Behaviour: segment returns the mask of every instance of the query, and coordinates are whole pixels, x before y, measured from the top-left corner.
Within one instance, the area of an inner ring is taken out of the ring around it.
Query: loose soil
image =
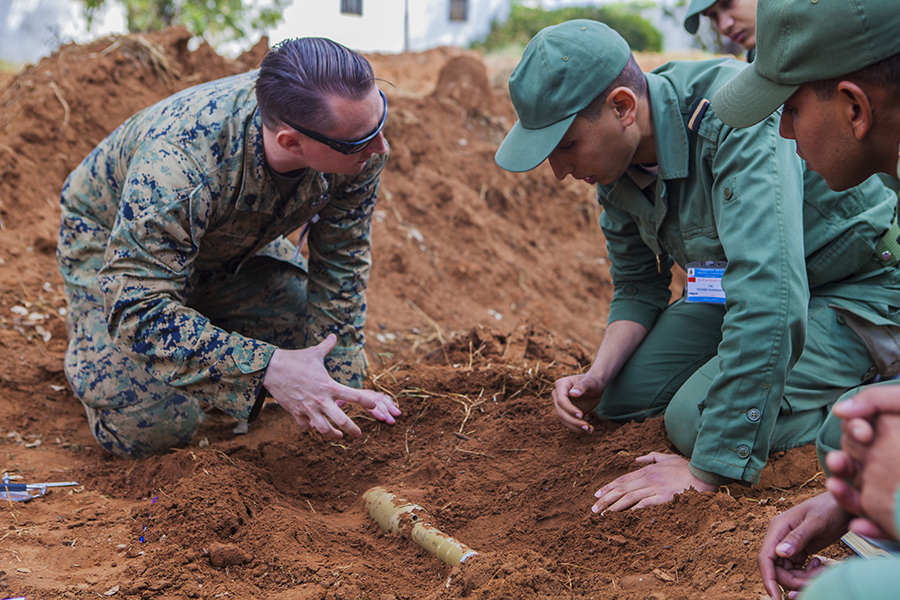
[[[351,410],[364,431],[362,438],[335,443],[299,430],[285,411],[270,403],[245,435],[234,434],[235,421],[214,412],[191,447],[139,462],[107,456],[96,447],[61,369],[66,345],[64,296],[55,263],[59,192],[66,176],[103,137],[135,111],[188,86],[255,68],[268,45],[265,39],[237,61],[219,57],[207,45],[189,52],[184,29],[143,37],[108,38],[83,46],[69,45],[5,83],[0,94],[0,468],[16,481],[78,481],[78,487],[55,489],[27,503],[4,503],[0,524],[0,596],[39,598],[137,598],[410,599],[602,598],[606,599],[759,598],[763,591],[754,559],[770,517],[822,489],[823,480],[811,447],[773,456],[758,487],[725,486],[717,493],[687,492],[668,505],[622,514],[593,515],[589,510],[595,489],[635,467],[634,458],[650,451],[671,451],[660,419],[620,426],[597,420],[593,436],[574,436],[557,423],[549,396],[554,379],[584,369],[603,335],[611,292],[605,244],[597,225],[599,211],[592,188],[576,182],[557,182],[546,165],[525,174],[506,173],[493,165],[493,154],[515,117],[504,85],[513,63],[445,47],[418,54],[369,56],[391,104],[385,133],[393,148],[376,215],[367,330],[372,371],[368,386],[395,394],[405,414],[395,426],[385,426]],[[444,565],[400,534],[381,532],[365,511],[362,493],[379,485],[426,509],[431,523],[480,553],[459,566]],[[640,56],[645,69],[663,61],[660,56]]]

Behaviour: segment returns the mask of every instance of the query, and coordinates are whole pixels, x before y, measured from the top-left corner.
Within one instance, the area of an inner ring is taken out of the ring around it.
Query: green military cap
[[[757,7],[757,56],[755,61],[716,93],[712,100],[713,110],[722,121],[735,127],[745,127],[758,123],[776,110],[804,83],[841,77],[900,53],[900,11],[896,0],[759,0]]]
[[[684,27],[689,33],[694,34],[698,31],[700,20],[700,16],[703,11],[709,8],[717,2],[717,0],[691,0],[687,14],[684,20]]]
[[[609,86],[625,68],[631,55],[631,51],[626,41],[605,24],[589,20],[575,20],[542,29],[529,43],[520,62],[510,77],[509,86],[510,95],[519,119],[508,134],[495,155],[495,160],[500,167],[513,172],[527,171],[540,165],[551,153],[565,134],[577,114]]]

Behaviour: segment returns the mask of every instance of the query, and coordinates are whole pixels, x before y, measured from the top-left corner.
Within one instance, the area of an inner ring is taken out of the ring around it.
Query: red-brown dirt
[[[510,65],[451,48],[396,56],[369,56],[391,102],[386,134],[393,148],[376,215],[368,331],[372,372],[369,385],[395,394],[405,414],[394,427],[379,424],[354,411],[364,436],[335,443],[299,430],[285,411],[271,403],[246,435],[234,435],[235,421],[214,413],[190,448],[142,461],[120,460],[98,450],[63,374],[65,302],[54,258],[60,189],[67,175],[102,138],[132,113],[185,87],[254,68],[267,46],[265,41],[237,60],[222,59],[206,46],[188,52],[186,31],[173,30],[144,38],[124,37],[64,48],[7,82],[0,96],[0,470],[23,482],[78,480],[79,487],[57,489],[27,503],[5,503],[0,522],[0,597],[53,598],[201,598],[344,599],[682,598],[757,599],[763,592],[754,559],[770,517],[822,488],[823,479],[811,447],[773,456],[759,486],[722,488],[718,494],[687,492],[668,505],[622,514],[593,515],[589,509],[595,489],[635,467],[634,458],[649,451],[670,451],[660,419],[621,426],[598,422],[593,436],[574,436],[557,423],[548,394],[554,379],[586,366],[604,331],[611,287],[594,192],[589,186],[555,180],[547,165],[525,174],[510,174],[494,166],[492,156],[515,117],[504,84]],[[433,524],[481,553],[457,568],[448,567],[399,534],[383,534],[365,512],[361,495],[378,484],[427,509]],[[646,69],[660,58],[640,57]]]

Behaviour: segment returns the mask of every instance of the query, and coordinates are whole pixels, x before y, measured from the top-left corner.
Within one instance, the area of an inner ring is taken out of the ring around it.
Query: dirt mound
[[[219,58],[207,44],[192,52],[186,48],[191,35],[184,29],[173,29],[154,36],[130,36],[102,39],[86,46],[67,45],[54,55],[29,68],[8,83],[0,95],[0,138],[4,152],[0,153],[0,211],[7,229],[32,226],[35,219],[47,219],[46,203],[35,196],[45,196],[55,201],[67,175],[99,141],[136,111],[191,85],[243,72],[257,64],[268,46],[265,40],[236,61]]]
[[[488,79],[487,70],[483,62],[475,58],[467,56],[459,56],[448,60],[442,68],[433,94],[439,98],[448,98],[467,110],[477,110],[484,104],[491,104],[493,94]]]
[[[501,598],[749,598],[762,592],[754,556],[771,515],[823,487],[811,447],[773,457],[758,488],[729,487],[716,494],[685,493],[669,506],[599,517],[588,510],[595,489],[635,467],[634,458],[649,451],[670,451],[661,419],[621,426],[597,420],[594,436],[575,436],[558,425],[549,396],[555,378],[585,368],[604,331],[611,288],[593,189],[575,182],[558,183],[546,167],[515,175],[494,167],[493,154],[515,117],[501,78],[475,54],[447,48],[416,54],[370,57],[390,102],[386,132],[392,151],[376,213],[367,333],[373,371],[369,384],[396,396],[405,414],[395,426],[385,426],[354,412],[364,437],[333,443],[300,431],[287,413],[270,404],[245,436],[234,434],[235,421],[214,412],[190,448],[142,461],[122,461],[98,450],[63,375],[65,301],[54,259],[59,213],[56,201],[66,176],[101,139],[134,112],[185,87],[254,68],[267,48],[265,40],[237,61],[219,57],[207,45],[189,52],[185,30],[113,38],[63,49],[6,83],[0,94],[0,432],[4,471],[27,482],[77,480],[81,486],[6,507],[0,551],[0,595],[36,597],[209,598]],[[383,534],[365,512],[360,495],[379,484],[426,508],[435,525],[480,552],[460,567],[445,566],[399,534]]]
[[[432,364],[448,364],[455,367],[466,366],[471,369],[473,365],[489,367],[494,364],[520,365],[531,361],[551,367],[564,367],[570,372],[577,372],[589,366],[593,358],[582,347],[569,341],[562,343],[553,332],[544,327],[526,322],[518,326],[515,331],[508,334],[479,325],[469,331],[455,336],[453,340],[440,349],[427,354],[423,360]]]
[[[47,578],[54,567],[73,576],[61,589],[10,573],[10,591],[77,590],[107,591],[116,586],[123,597],[212,597],[223,592],[248,597],[298,597],[350,598],[391,592],[396,597],[462,598],[589,597],[604,590],[616,597],[688,598],[702,590],[719,598],[745,598],[759,587],[754,555],[769,518],[790,503],[771,496],[771,490],[733,488],[726,494],[685,493],[672,505],[623,514],[591,515],[589,508],[593,490],[634,467],[634,457],[649,451],[669,451],[661,419],[621,426],[598,421],[594,437],[572,436],[556,424],[546,395],[559,371],[539,369],[537,362],[530,367],[502,365],[467,368],[396,365],[377,374],[375,385],[397,396],[407,417],[393,428],[362,420],[363,438],[332,443],[297,431],[289,415],[271,404],[245,437],[231,434],[235,422],[220,415],[205,425],[200,437],[210,444],[131,464],[90,451],[81,455],[84,463],[70,472],[87,490],[79,494],[57,494],[17,509],[15,529],[29,533],[16,546],[32,576]],[[377,484],[425,507],[435,525],[481,553],[460,567],[445,566],[399,534],[383,534],[366,513],[360,496]],[[782,455],[775,465],[798,481],[814,480],[817,465],[811,448]],[[214,565],[210,547],[226,543],[241,560],[226,567]],[[49,563],[40,560],[52,547],[55,560]]]

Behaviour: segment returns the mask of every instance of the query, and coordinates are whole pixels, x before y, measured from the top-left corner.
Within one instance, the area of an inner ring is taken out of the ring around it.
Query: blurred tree
[[[125,7],[129,32],[142,32],[158,30],[174,25],[185,25],[192,34],[202,37],[214,45],[244,39],[255,32],[272,28],[282,20],[282,13],[291,0],[267,0],[263,2],[246,2],[242,0],[119,0]],[[85,11],[89,25],[95,13],[105,4],[106,0],[83,0]]]
[[[633,51],[661,52],[664,37],[648,20],[640,15],[639,11],[649,6],[649,3],[632,2],[624,4],[598,6],[566,7],[553,10],[525,7],[519,2],[514,2],[508,19],[505,23],[493,22],[485,41],[472,43],[473,48],[494,51],[509,46],[524,45],[541,30],[546,27],[574,19],[589,19],[603,22],[619,33],[629,44]]]

